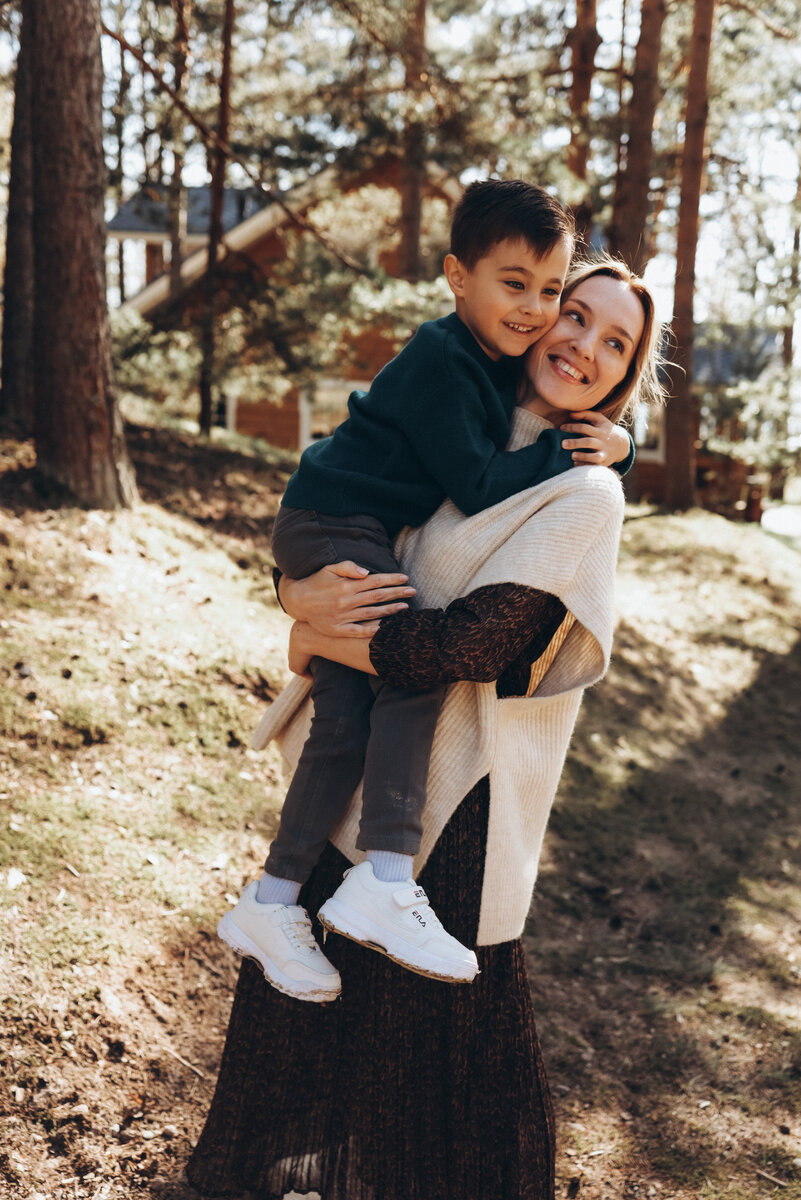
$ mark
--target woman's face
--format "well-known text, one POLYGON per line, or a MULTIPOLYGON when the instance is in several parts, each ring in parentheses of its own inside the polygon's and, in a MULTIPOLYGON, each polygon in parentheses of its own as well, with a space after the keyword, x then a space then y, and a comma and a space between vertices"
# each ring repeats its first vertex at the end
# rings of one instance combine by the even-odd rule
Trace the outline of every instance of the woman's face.
POLYGON ((624 379, 644 330, 644 312, 641 302, 625 283, 609 276, 593 276, 579 284, 562 304, 558 321, 527 353, 525 369, 534 394, 524 406, 558 425, 571 413, 593 409, 624 379))

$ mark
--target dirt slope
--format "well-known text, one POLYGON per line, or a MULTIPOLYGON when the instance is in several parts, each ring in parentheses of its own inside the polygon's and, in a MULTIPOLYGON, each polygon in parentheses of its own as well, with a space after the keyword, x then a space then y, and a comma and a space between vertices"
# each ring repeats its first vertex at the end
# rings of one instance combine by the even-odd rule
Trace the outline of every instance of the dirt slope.
MULTIPOLYGON (((269 577, 269 525, 291 463, 141 427, 129 434, 145 503, 134 512, 112 515, 48 509, 32 488, 28 448, 0 443, 0 708, 5 757, 0 787, 0 874, 3 1067, 0 1092, 0 1197, 71 1200, 185 1195, 177 1178, 211 1095, 237 968, 212 933, 217 916, 262 860, 281 798, 277 757, 246 748, 257 716, 282 682, 286 619, 274 603, 269 577)), ((626 526, 620 576, 618 645, 610 677, 587 697, 554 817, 527 938, 539 1022, 556 1101, 560 1139, 558 1195, 603 1200, 649 1196, 735 1200, 773 1194, 801 1197, 801 769, 799 765, 801 558, 762 532, 701 513, 675 519, 634 510, 626 526)))

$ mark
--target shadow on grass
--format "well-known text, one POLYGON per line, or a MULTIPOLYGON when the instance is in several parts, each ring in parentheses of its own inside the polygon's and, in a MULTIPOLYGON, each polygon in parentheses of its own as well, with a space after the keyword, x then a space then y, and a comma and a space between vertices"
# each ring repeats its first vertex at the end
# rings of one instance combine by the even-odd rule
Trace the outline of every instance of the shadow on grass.
POLYGON ((210 532, 248 541, 254 549, 262 550, 268 547, 274 517, 288 478, 295 466, 290 456, 283 457, 279 451, 271 451, 269 458, 249 454, 190 435, 163 428, 129 425, 126 430, 126 438, 142 499, 192 520, 210 532))
POLYGON ((798 737, 801 684, 801 641, 787 655, 764 654, 756 680, 731 704, 721 721, 695 740, 683 741, 669 764, 643 769, 648 725, 669 730, 670 711, 655 719, 653 679, 671 680, 686 669, 630 628, 620 631, 617 677, 589 693, 549 832, 549 861, 541 876, 529 927, 536 1002, 552 1084, 564 1104, 630 1114, 628 1129, 655 1175, 683 1187, 720 1186, 738 1170, 737 1158, 798 1180, 786 1115, 801 1112, 801 1026, 798 1021, 801 974, 780 945, 775 926, 793 927, 795 900, 789 890, 801 882, 798 860, 801 782, 798 737), (714 1113, 728 1114, 715 1125, 714 1113))
MULTIPOLYGON (((248 542, 255 553, 268 551, 274 516, 287 481, 295 465, 291 456, 268 449, 262 457, 166 427, 126 425, 126 439, 141 499, 193 521, 211 533, 248 542)), ((45 487, 36 474, 34 443, 2 439, 0 443, 0 505, 18 511, 43 511, 53 507, 72 506, 76 503, 62 488, 45 487)))

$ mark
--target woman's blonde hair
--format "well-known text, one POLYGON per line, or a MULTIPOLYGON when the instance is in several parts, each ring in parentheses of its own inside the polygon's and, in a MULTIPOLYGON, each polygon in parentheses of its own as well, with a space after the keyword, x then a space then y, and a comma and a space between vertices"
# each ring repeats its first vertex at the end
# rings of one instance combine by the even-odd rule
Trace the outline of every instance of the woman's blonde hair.
POLYGON ((608 254, 600 254, 590 259, 576 262, 569 271, 561 297, 562 305, 581 283, 598 276, 619 280, 639 299, 644 315, 643 330, 624 378, 603 401, 593 407, 614 423, 624 422, 630 424, 639 403, 662 404, 665 399, 665 389, 660 377, 660 371, 665 360, 662 351, 665 328, 656 318, 654 296, 642 278, 632 272, 624 262, 608 254))

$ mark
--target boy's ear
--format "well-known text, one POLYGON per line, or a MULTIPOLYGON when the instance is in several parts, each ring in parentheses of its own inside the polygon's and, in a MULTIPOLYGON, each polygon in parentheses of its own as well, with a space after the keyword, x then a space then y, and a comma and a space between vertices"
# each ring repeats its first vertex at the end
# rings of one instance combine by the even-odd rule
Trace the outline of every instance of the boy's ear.
POLYGON ((464 293, 465 282, 468 274, 467 268, 451 252, 444 257, 443 270, 451 291, 456 298, 461 297, 464 293))

